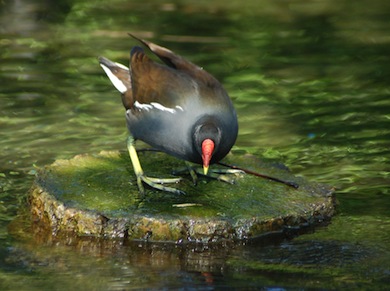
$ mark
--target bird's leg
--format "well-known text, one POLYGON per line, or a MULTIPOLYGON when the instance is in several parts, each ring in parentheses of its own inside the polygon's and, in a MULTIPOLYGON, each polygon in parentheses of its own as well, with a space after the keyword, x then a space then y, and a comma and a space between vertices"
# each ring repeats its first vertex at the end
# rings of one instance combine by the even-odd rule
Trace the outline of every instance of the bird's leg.
POLYGON ((130 134, 127 140, 127 146, 130 157, 137 180, 138 187, 141 194, 144 195, 145 191, 143 184, 144 183, 155 189, 159 190, 173 193, 178 194, 184 194, 184 192, 178 189, 170 187, 163 186, 162 184, 167 183, 175 183, 179 182, 182 178, 169 178, 165 179, 155 178, 145 176, 139 160, 137 152, 135 148, 135 140, 130 134))

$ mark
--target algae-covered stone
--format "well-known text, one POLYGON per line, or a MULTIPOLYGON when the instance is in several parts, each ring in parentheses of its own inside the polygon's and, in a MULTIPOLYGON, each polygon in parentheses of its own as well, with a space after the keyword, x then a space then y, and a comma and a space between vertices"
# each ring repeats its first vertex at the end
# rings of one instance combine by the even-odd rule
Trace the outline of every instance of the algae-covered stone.
MULTIPOLYGON (((233 185, 204 177, 200 178, 198 185, 194 186, 189 176, 173 186, 185 191, 188 195, 176 195, 148 189, 146 197, 140 197, 130 161, 126 153, 114 152, 102 152, 97 155, 80 155, 68 160, 59 160, 40 170, 30 192, 29 200, 31 213, 35 223, 51 231, 53 235, 69 234, 116 238, 143 239, 154 241, 190 241, 205 242, 253 238, 269 232, 282 231, 287 228, 317 223, 330 218, 334 213, 335 198, 330 187, 309 182, 302 178, 293 176, 289 171, 263 162, 251 155, 230 154, 223 162, 237 165, 260 173, 297 183, 298 189, 267 179, 260 178, 249 174, 237 175, 233 185)), ((167 177, 175 169, 183 166, 182 162, 159 152, 146 151, 139 154, 146 174, 157 177, 167 177)))

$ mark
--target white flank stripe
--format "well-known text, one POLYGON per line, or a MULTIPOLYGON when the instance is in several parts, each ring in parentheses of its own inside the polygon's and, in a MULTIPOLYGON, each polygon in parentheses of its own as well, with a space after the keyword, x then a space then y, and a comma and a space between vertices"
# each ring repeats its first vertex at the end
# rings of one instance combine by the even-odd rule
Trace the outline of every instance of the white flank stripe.
MULTIPOLYGON (((117 90, 123 94, 124 93, 128 90, 127 89, 123 82, 112 73, 110 69, 102 64, 100 64, 103 69, 109 78, 110 80, 117 90)), ((125 67, 122 65, 121 65, 121 66, 125 67)), ((126 69, 128 70, 127 67, 126 69)), ((120 65, 119 63, 118 65, 120 65)))
POLYGON ((153 106, 149 104, 142 104, 137 101, 135 101, 134 104, 134 106, 141 110, 143 110, 150 111, 148 110, 153 109, 153 106))
MULTIPOLYGON (((141 110, 146 110, 148 111, 152 109, 156 109, 174 114, 175 112, 176 114, 176 109, 170 108, 164 106, 159 103, 155 102, 151 102, 150 104, 142 104, 137 101, 135 101, 134 106, 141 110)), ((176 108, 182 111, 183 111, 183 108, 179 106, 176 106, 176 108)))
POLYGON ((175 109, 169 108, 166 107, 158 103, 154 102, 152 102, 151 105, 155 107, 155 108, 160 110, 163 111, 169 112, 171 113, 175 113, 176 111, 175 109))

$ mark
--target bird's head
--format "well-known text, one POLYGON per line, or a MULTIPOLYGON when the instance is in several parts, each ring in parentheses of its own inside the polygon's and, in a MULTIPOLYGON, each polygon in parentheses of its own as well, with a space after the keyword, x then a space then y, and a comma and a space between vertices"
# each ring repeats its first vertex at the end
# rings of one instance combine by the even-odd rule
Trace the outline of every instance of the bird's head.
POLYGON ((194 137, 194 145, 198 153, 201 157, 203 166, 204 174, 206 175, 208 171, 210 163, 212 160, 214 155, 218 150, 221 138, 221 133, 219 127, 212 122, 207 120, 202 122, 195 126, 194 137))

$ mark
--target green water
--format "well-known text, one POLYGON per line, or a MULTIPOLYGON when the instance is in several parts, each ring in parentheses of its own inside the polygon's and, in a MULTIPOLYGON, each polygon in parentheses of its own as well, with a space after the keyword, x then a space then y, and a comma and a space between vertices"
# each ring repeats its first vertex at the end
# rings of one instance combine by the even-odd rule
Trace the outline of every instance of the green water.
POLYGON ((390 125, 390 35, 390 4, 383 0, 361 1, 174 1, 14 1, 9 0, 0 2, 0 290, 121 290, 145 288, 172 289, 252 288, 285 289, 385 289, 390 282, 390 195, 389 191, 390 125), (129 50, 135 43, 127 35, 128 31, 168 47, 208 70, 222 82, 233 99, 239 115, 240 131, 235 150, 243 149, 264 158, 285 163, 294 173, 314 181, 336 186, 339 203, 339 213, 328 226, 290 240, 271 241, 219 249, 195 247, 187 249, 171 246, 157 246, 111 242, 68 241, 64 243, 49 241, 32 241, 26 234, 18 233, 11 226, 34 178, 35 166, 42 166, 60 158, 70 158, 79 153, 96 153, 102 150, 124 150, 126 130, 120 98, 97 63, 97 56, 102 55, 126 64, 129 50))

